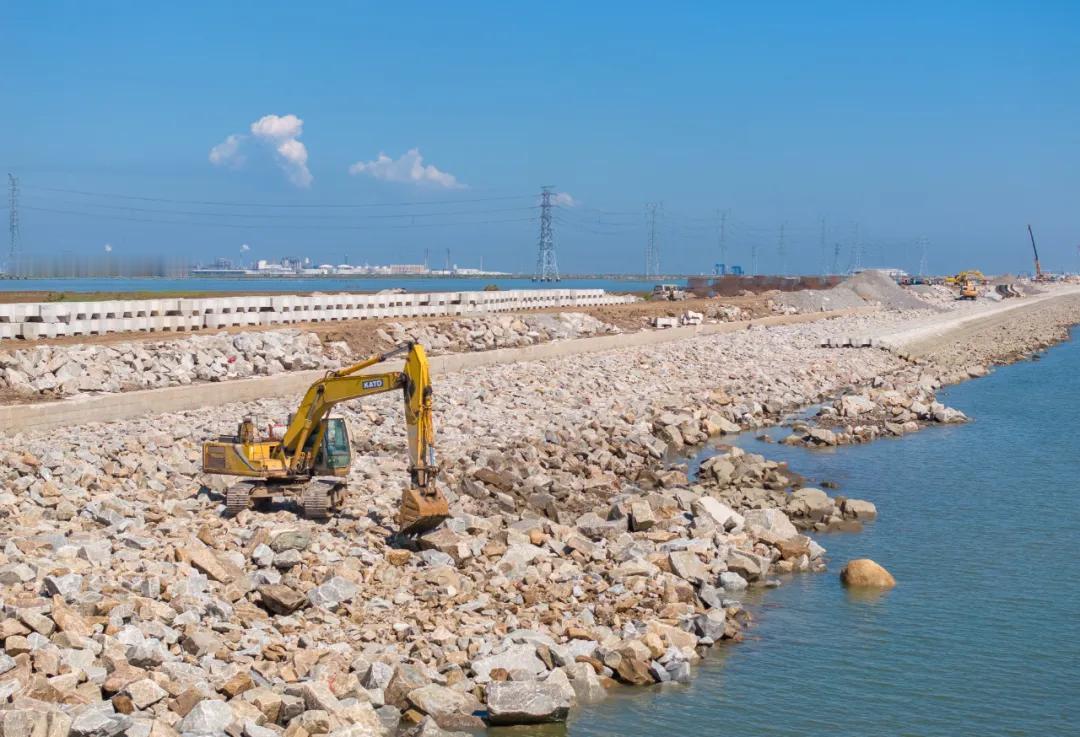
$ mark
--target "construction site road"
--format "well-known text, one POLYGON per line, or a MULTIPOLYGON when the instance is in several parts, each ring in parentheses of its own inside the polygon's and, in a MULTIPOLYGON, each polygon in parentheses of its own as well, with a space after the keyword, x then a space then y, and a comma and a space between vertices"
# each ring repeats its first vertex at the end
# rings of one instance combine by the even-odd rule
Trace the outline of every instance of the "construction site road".
MULTIPOLYGON (((255 378, 98 395, 81 395, 58 401, 0 406, 0 433, 9 434, 96 422, 118 421, 149 415, 197 409, 201 407, 301 393, 323 369, 255 378)), ((436 356, 431 359, 432 372, 436 375, 487 365, 556 358, 562 356, 677 341, 701 335, 711 335, 746 330, 752 327, 788 325, 877 312, 875 306, 800 315, 776 315, 750 320, 567 340, 522 347, 436 356)), ((390 363, 387 370, 395 370, 398 365, 390 363)))

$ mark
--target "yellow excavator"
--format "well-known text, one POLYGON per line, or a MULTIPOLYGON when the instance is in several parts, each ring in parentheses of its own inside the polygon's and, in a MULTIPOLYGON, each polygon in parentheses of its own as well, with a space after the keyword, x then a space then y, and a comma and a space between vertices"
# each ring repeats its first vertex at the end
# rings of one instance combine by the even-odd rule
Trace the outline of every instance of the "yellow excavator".
POLYGON ((353 457, 345 419, 328 415, 337 403, 401 389, 404 399, 411 487, 404 492, 399 512, 399 529, 402 534, 417 534, 432 529, 449 516, 447 498, 435 487, 438 471, 434 453, 433 398, 428 361, 422 346, 411 341, 385 353, 377 354, 346 368, 329 372, 310 386, 286 425, 269 425, 266 437, 259 437, 254 418, 244 418, 235 436, 223 436, 203 443, 203 472, 210 474, 241 476, 256 479, 232 485, 226 492, 226 513, 231 516, 252 506, 263 508, 277 495, 297 497, 306 517, 324 520, 343 505, 346 483, 339 480, 347 476, 353 457), (359 374, 364 369, 406 353, 404 370, 375 374, 359 374))

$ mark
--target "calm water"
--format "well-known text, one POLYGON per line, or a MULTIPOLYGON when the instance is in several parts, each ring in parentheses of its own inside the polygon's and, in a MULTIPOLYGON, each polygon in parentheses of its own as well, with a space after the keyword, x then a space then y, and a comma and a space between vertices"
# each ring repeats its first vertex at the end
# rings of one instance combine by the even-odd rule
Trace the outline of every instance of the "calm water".
POLYGON ((875 501, 881 517, 862 533, 818 536, 830 553, 829 573, 789 578, 780 589, 763 593, 753 606, 758 621, 749 640, 708 661, 691 685, 622 694, 580 714, 567 730, 572 737, 679 735, 708 736, 866 735, 1080 735, 1080 556, 1078 550, 1080 443, 1080 343, 1074 340, 1049 352, 1042 360, 1000 369, 989 377, 949 389, 942 400, 967 412, 976 421, 959 427, 929 429, 907 438, 825 452, 769 445, 747 438, 743 446, 784 461, 811 479, 837 481, 841 492, 875 501), (898 580, 898 588, 877 597, 859 598, 841 588, 837 575, 845 560, 868 556, 888 567, 898 580))
POLYGON ((551 288, 574 289, 599 288, 614 292, 651 291, 656 282, 613 279, 565 279, 559 282, 534 283, 529 279, 488 277, 466 278, 431 278, 413 277, 391 278, 334 277, 296 278, 208 278, 93 278, 0 280, 0 291, 134 292, 138 291, 275 292, 332 292, 347 291, 370 292, 399 287, 411 292, 462 291, 478 291, 490 284, 496 284, 502 289, 540 289, 551 288))

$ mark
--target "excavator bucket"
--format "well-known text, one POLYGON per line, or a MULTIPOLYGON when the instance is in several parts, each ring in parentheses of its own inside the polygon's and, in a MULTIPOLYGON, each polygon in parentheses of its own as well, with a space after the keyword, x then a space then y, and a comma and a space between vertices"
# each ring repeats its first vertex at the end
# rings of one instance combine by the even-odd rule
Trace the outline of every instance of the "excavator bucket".
POLYGON ((399 527, 401 534, 408 535, 422 534, 436 527, 450 516, 448 503, 444 495, 434 487, 430 488, 414 487, 408 489, 403 492, 399 513, 399 527))

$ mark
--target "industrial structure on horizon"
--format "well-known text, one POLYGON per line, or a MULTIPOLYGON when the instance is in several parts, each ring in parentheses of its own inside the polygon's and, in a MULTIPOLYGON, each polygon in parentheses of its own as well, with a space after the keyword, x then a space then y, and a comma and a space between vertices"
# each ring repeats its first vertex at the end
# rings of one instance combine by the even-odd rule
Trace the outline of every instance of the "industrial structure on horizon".
POLYGON ((448 261, 445 269, 431 269, 427 264, 398 264, 376 265, 366 263, 362 265, 343 264, 312 264, 310 258, 286 257, 276 261, 258 259, 249 266, 244 266, 227 259, 220 258, 208 265, 201 265, 191 269, 191 276, 247 276, 270 277, 323 276, 501 276, 506 272, 485 270, 481 268, 460 267, 448 261))

